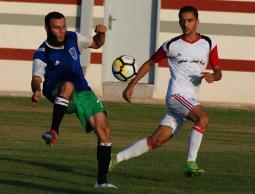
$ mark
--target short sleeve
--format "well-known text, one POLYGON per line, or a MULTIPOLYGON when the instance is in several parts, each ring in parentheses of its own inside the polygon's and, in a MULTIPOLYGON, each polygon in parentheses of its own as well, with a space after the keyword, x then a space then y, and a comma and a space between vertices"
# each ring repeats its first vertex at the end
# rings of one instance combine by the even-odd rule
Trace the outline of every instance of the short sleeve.
POLYGON ((46 50, 45 47, 45 43, 43 44, 35 51, 33 59, 32 70, 32 76, 38 76, 43 79, 44 77, 45 71, 46 65, 47 67, 47 62, 45 54, 46 50))
POLYGON ((85 36, 81 34, 76 32, 77 36, 77 42, 80 52, 81 52, 85 49, 89 48, 89 47, 93 42, 93 37, 89 36, 85 36))
POLYGON ((162 45, 151 57, 150 59, 154 62, 152 63, 157 63, 161 60, 167 57, 166 53, 163 48, 162 45))
POLYGON ((169 50, 168 46, 169 48, 169 42, 171 41, 167 41, 162 44, 162 49, 166 52, 164 53, 168 53, 168 48, 169 50))
POLYGON ((42 79, 44 78, 45 70, 45 69, 47 65, 47 64, 40 59, 36 58, 33 60, 32 72, 32 76, 38 76, 42 79))
POLYGON ((209 58, 209 62, 212 67, 218 66, 220 65, 219 60, 218 54, 218 50, 216 42, 213 40, 212 39, 211 51, 210 49, 209 58))

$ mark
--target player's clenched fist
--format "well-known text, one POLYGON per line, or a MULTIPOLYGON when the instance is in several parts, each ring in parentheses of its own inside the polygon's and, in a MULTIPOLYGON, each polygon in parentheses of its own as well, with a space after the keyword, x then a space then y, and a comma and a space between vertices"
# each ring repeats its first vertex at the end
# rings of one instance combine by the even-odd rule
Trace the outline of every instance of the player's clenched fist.
POLYGON ((204 75, 204 79, 209 83, 213 83, 214 82, 214 78, 212 73, 206 72, 201 73, 204 75))
POLYGON ((107 31, 107 27, 105 25, 101 24, 97 25, 96 24, 95 31, 97 33, 105 33, 107 31))

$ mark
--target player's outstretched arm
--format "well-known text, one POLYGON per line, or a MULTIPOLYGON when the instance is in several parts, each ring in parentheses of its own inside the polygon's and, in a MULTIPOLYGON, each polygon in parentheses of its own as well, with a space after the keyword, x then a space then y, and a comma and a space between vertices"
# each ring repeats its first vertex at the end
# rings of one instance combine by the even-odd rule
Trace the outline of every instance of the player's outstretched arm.
POLYGON ((142 77, 144 77, 145 74, 149 72, 152 67, 153 67, 154 63, 150 58, 149 60, 144 63, 138 71, 137 75, 134 77, 128 85, 126 89, 123 92, 123 97, 126 101, 131 102, 131 100, 133 92, 135 86, 142 77))
POLYGON ((96 35, 94 36, 93 37, 93 41, 91 45, 88 47, 91 48, 97 49, 104 45, 105 41, 105 32, 107 31, 107 27, 104 25, 100 24, 95 27, 95 31, 96 35))
POLYGON ((33 93, 31 98, 32 102, 32 106, 35 107, 37 103, 38 103, 41 98, 41 85, 42 79, 38 76, 33 76, 32 79, 31 84, 31 88, 33 93))

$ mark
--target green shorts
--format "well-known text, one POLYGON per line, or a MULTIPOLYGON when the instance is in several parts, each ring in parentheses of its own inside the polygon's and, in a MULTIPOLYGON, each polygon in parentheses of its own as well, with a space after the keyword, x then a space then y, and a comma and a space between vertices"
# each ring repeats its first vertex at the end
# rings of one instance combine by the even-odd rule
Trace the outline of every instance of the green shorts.
POLYGON ((106 113, 104 108, 101 102, 92 91, 75 91, 72 97, 72 100, 69 105, 67 112, 69 114, 76 113, 76 114, 79 119, 81 124, 87 133, 91 131, 93 129, 92 128, 89 123, 89 118, 99 112, 104 112, 106 113))

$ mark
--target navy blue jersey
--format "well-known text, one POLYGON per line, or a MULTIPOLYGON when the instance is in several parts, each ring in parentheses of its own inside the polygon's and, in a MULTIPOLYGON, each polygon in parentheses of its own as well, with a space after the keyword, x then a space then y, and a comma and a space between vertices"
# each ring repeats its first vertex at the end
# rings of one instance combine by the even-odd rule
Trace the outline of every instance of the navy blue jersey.
POLYGON ((69 81, 73 83, 75 87, 75 90, 79 90, 90 91, 91 89, 88 84, 84 76, 80 62, 80 44, 83 48, 87 48, 92 42, 92 37, 83 37, 82 42, 79 42, 78 37, 79 39, 80 34, 73 32, 68 31, 66 34, 66 42, 63 47, 53 47, 46 42, 46 41, 35 51, 33 65, 33 76, 37 75, 44 79, 43 90, 52 90, 56 88, 56 86, 66 81, 69 81))

